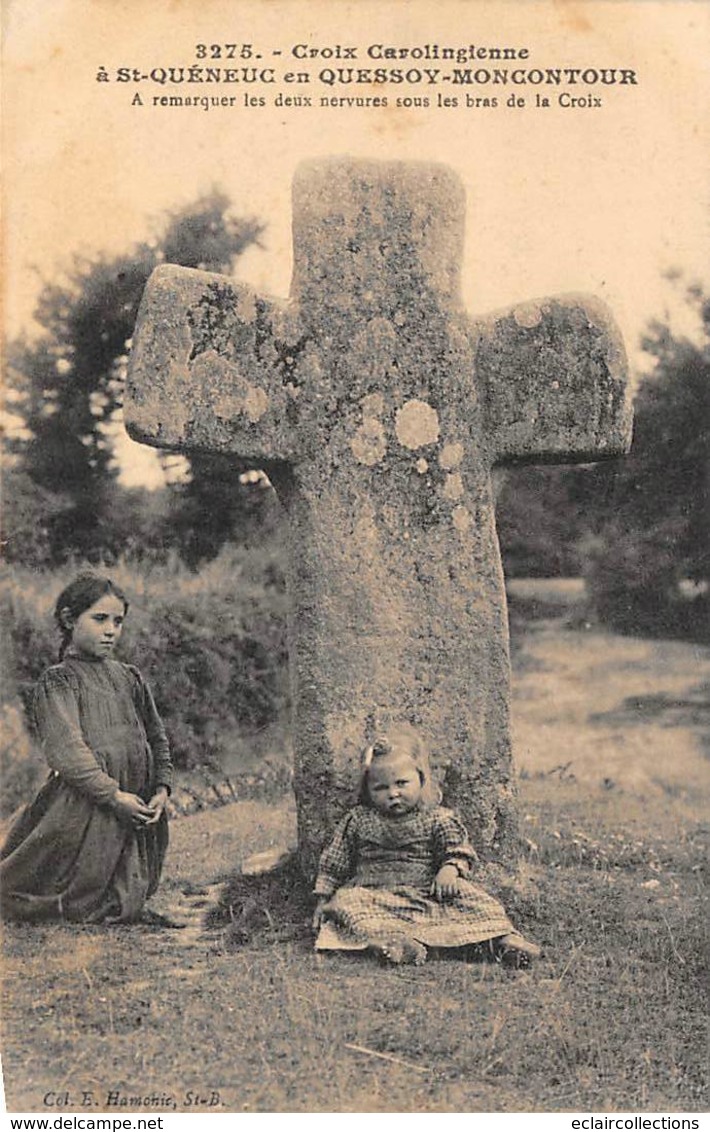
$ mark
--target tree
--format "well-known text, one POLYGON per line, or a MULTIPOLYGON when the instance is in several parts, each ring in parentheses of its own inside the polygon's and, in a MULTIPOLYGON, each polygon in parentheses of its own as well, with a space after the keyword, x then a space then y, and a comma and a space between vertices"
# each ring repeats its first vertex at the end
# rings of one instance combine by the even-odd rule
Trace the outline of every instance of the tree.
POLYGON ((527 466, 507 469, 498 473, 502 481, 496 507, 498 534, 506 577, 549 577, 578 575, 581 568, 578 547, 579 540, 587 533, 591 517, 590 505, 577 505, 574 499, 581 469, 567 466, 527 466))
MULTIPOLYGON (((169 214, 159 235, 114 258, 75 258, 63 282, 44 285, 34 315, 42 331, 37 340, 22 339, 12 344, 9 354, 8 385, 16 391, 13 412, 24 425, 18 437, 9 441, 10 459, 40 492, 62 496, 45 514, 48 555, 55 562, 70 554, 118 553, 125 542, 114 521, 121 494, 109 433, 120 409, 127 351, 143 289, 152 270, 163 261, 222 273, 232 271, 237 258, 252 244, 258 243, 264 227, 255 219, 231 217, 229 199, 215 189, 186 208, 169 214)), ((219 526, 226 538, 244 495, 236 484, 230 496, 231 513, 218 515, 219 526)), ((214 527, 216 519, 203 509, 199 515, 191 514, 191 521, 214 527)), ((214 474, 214 468, 193 466, 193 483, 214 474)), ((21 543, 9 532, 9 554, 21 543)))
POLYGON ((615 469, 611 513, 586 548, 588 584, 601 618, 618 628, 638 631, 689 632, 702 637, 710 636, 710 393, 710 299, 698 286, 687 290, 687 299, 699 314, 700 332, 698 343, 673 333, 669 326, 654 322, 642 345, 654 363, 639 387, 635 403, 634 437, 630 456, 615 469), (680 584, 688 580, 695 584, 697 596, 693 603, 681 597, 680 584))

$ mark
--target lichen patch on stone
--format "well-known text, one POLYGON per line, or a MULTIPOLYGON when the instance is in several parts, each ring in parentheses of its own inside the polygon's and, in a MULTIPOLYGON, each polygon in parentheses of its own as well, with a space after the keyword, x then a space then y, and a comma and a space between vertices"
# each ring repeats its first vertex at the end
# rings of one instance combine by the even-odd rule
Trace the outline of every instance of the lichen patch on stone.
POLYGON ((250 423, 255 424, 263 417, 269 407, 269 398, 267 392, 259 386, 251 384, 237 366, 212 350, 206 350, 191 365, 191 383, 196 395, 198 389, 202 394, 196 400, 211 401, 211 409, 218 419, 235 421, 241 414, 246 415, 250 423))
POLYGON ((452 513, 452 519, 454 526, 460 533, 464 533, 469 530, 472 524, 472 517, 469 511, 464 506, 460 505, 455 507, 452 513))
POLYGON ((437 441, 439 436, 439 419, 436 410, 426 402, 415 399, 405 403, 397 412, 395 426, 397 437, 402 445, 410 449, 414 450, 437 441))
POLYGON ((380 393, 373 393, 362 398, 361 405, 363 414, 363 418, 372 417, 377 417, 381 416, 384 410, 384 396, 380 393))
POLYGON ((366 417, 350 442, 352 451, 357 461, 366 466, 375 466, 384 456, 387 449, 387 443, 384 429, 380 421, 373 417, 366 417))
POLYGON ((258 422, 267 410, 269 406, 269 400, 266 392, 262 388, 250 385, 244 403, 244 411, 252 423, 258 422))
POLYGON ((462 443, 448 443, 443 447, 439 456, 439 464, 445 470, 452 470, 459 466, 463 458, 464 451, 462 443))
POLYGON ((521 327, 526 328, 532 328, 538 325, 542 318, 542 312, 538 303, 530 302, 516 307, 512 313, 516 323, 521 327))
POLYGON ((255 296, 248 288, 235 288, 236 306, 236 312, 240 321, 249 324, 255 321, 256 315, 256 307, 255 296))
POLYGON ((200 353, 191 363, 192 382, 206 387, 215 386, 220 393, 230 389, 233 382, 239 381, 240 375, 238 368, 211 347, 200 353))
POLYGON ((425 474, 428 470, 429 464, 423 457, 417 460, 415 467, 418 473, 421 474, 425 474))
POLYGON ((462 478, 459 473, 447 475, 447 476, 441 492, 447 500, 456 500, 461 498, 464 490, 462 478))

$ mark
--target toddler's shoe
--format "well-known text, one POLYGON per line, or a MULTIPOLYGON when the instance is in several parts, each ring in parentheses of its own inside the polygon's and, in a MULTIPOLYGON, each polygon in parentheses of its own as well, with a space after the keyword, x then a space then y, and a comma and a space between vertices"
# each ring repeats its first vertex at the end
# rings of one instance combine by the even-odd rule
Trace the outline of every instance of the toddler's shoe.
POLYGON ((403 935, 388 939, 376 945, 373 949, 385 963, 393 965, 413 965, 418 966, 424 964, 427 958, 426 948, 421 943, 403 935))
POLYGON ((540 957, 542 953, 540 947, 532 942, 527 940, 520 934, 515 931, 504 936, 498 937, 494 942, 494 952, 497 958, 506 965, 520 968, 529 966, 532 961, 540 957))

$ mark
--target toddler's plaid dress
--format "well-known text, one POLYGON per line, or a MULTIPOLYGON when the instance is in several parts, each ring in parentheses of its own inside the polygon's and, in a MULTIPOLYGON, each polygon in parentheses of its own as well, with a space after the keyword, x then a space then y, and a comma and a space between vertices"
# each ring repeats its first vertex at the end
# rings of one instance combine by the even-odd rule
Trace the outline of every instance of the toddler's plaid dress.
POLYGON ((429 947, 456 947, 479 943, 514 931, 502 905, 468 878, 476 858, 461 820, 449 809, 420 807, 402 816, 387 816, 365 806, 356 806, 340 821, 330 845, 322 853, 314 893, 329 898, 315 946, 319 950, 359 950, 390 937, 403 934, 429 947), (430 893, 434 877, 443 864, 453 864, 461 874, 460 892, 454 899, 439 903, 430 893))

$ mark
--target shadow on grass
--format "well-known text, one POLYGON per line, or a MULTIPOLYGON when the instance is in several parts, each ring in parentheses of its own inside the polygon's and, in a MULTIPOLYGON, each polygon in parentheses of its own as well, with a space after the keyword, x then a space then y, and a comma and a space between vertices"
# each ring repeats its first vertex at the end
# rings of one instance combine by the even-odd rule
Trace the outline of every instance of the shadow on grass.
POLYGON ((312 940, 311 920, 314 903, 310 887, 303 873, 295 853, 290 853, 271 870, 255 875, 237 874, 226 882, 216 907, 207 912, 206 927, 225 929, 225 946, 230 950, 248 946, 260 946, 276 942, 312 940))
POLYGON ((623 727, 655 722, 662 726, 703 727, 710 725, 710 684, 705 683, 689 688, 685 697, 672 696, 664 692, 628 697, 610 711, 589 714, 589 723, 623 727))

